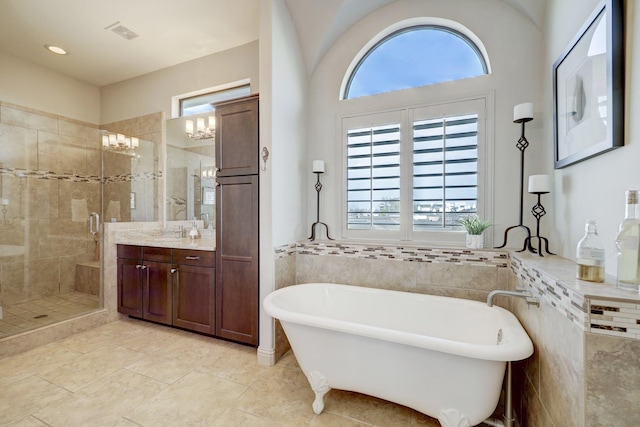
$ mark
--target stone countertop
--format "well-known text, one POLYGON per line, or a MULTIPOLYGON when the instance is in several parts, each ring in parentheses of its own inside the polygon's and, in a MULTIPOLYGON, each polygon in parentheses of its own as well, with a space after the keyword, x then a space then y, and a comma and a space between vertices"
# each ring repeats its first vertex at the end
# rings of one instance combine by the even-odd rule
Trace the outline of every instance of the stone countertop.
POLYGON ((215 231, 205 232, 201 239, 180 238, 172 236, 162 235, 161 231, 124 231, 117 234, 115 240, 115 244, 123 244, 141 246, 147 246, 171 248, 211 251, 215 251, 216 247, 215 231))
POLYGON ((580 280, 576 278, 576 263, 569 259, 554 255, 542 257, 538 255, 525 252, 510 252, 510 257, 532 268, 538 274, 549 277, 558 282, 568 290, 590 299, 596 298, 600 298, 620 300, 628 300, 640 305, 640 293, 630 290, 621 289, 616 286, 616 277, 606 276, 604 283, 598 283, 580 280))

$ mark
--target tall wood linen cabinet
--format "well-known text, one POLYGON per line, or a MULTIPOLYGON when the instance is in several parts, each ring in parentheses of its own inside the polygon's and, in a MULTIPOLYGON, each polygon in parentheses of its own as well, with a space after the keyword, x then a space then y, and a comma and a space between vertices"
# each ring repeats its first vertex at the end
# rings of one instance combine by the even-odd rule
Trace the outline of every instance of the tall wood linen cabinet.
POLYGON ((259 100, 257 94, 252 96, 221 103, 215 105, 216 119, 216 156, 217 178, 216 201, 217 205, 216 226, 216 336, 258 346, 259 292, 259 100))

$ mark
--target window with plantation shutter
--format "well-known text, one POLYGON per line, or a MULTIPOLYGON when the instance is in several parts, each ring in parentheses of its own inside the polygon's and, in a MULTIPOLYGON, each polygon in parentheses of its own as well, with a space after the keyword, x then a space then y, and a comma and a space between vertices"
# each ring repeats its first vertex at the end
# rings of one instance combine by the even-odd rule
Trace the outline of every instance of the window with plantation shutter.
POLYGON ((478 160, 477 144, 478 128, 478 114, 467 115, 421 120, 413 122, 413 230, 446 229, 456 227, 460 218, 477 212, 477 192, 478 160))
POLYGON ((423 106, 342 118, 344 141, 344 192, 345 220, 343 228, 343 238, 362 238, 414 240, 434 240, 441 243, 462 241, 464 233, 458 223, 462 217, 479 214, 485 218, 487 213, 483 196, 486 192, 490 177, 485 176, 487 156, 485 116, 487 98, 475 98, 467 100, 429 106, 423 106))
POLYGON ((400 124, 395 124, 348 130, 347 138, 347 229, 357 229, 398 230, 400 225, 400 124))

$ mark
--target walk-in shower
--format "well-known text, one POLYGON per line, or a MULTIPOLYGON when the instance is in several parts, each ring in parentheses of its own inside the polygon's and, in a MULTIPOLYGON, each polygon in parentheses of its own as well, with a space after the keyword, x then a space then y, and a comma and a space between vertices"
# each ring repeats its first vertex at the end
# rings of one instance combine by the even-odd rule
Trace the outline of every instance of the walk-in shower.
POLYGON ((100 130, 98 126, 6 103, 0 103, 0 339, 79 316, 102 307, 102 226, 104 221, 143 221, 157 218, 157 185, 153 184, 158 176, 158 144, 146 140, 100 130))

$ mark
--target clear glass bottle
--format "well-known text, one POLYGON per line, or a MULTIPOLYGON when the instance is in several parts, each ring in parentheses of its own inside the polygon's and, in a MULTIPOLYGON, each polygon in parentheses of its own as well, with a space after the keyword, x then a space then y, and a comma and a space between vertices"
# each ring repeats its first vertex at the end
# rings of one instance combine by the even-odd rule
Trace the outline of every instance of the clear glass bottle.
POLYGON ((593 220, 587 220, 585 227, 585 235, 579 242, 576 249, 577 275, 578 279, 595 282, 604 282, 605 250, 598 236, 596 222, 593 220))
POLYGON ((636 190, 630 190, 626 192, 626 198, 625 219, 621 222, 616 240, 616 246, 618 251, 617 260, 617 283, 620 288, 635 290, 640 292, 640 215, 639 192, 636 190))

